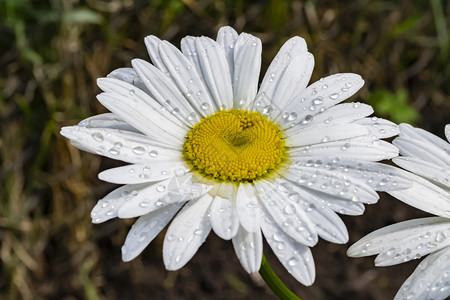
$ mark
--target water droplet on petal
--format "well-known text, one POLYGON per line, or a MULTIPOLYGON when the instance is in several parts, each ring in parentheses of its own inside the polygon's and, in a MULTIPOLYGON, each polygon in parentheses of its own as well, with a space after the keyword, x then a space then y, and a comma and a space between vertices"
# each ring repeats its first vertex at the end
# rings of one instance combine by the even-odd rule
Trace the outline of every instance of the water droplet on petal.
POLYGON ((337 93, 333 93, 329 95, 329 98, 333 100, 336 100, 338 98, 338 94, 337 93))
POLYGON ((99 132, 96 132, 92 134, 92 138, 96 141, 100 142, 104 141, 104 139, 103 135, 99 132))
POLYGON ((167 188, 163 185, 161 184, 157 186, 156 190, 159 192, 164 192, 166 189, 167 188))
POLYGON ((110 149, 109 152, 111 155, 117 155, 121 152, 116 148, 114 147, 110 149))
POLYGON ((299 259, 296 257, 292 257, 290 260, 289 258, 288 265, 292 267, 297 265, 299 263, 299 259))
POLYGON ((291 112, 293 113, 290 113, 288 117, 288 121, 295 121, 293 120, 297 119, 297 114, 295 112, 291 112))
POLYGON ((132 151, 137 155, 141 155, 144 154, 145 150, 142 146, 138 146, 134 147, 132 151))
POLYGON ((312 103, 315 105, 319 105, 323 103, 323 97, 318 97, 314 99, 313 99, 312 103))

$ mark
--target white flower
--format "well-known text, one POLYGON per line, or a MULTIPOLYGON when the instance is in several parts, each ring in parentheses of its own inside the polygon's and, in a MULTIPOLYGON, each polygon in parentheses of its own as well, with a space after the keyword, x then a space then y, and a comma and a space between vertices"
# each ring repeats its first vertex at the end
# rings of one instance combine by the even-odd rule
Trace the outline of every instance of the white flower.
POLYGON ((258 81, 261 63, 261 40, 247 33, 237 34, 230 26, 219 29, 217 41, 204 37, 185 37, 181 43, 182 52, 169 43, 152 36, 145 37, 145 42, 153 64, 137 59, 132 61, 133 68, 118 69, 97 82, 103 92, 96 98, 112 112, 85 119, 77 126, 63 128, 61 132, 78 148, 132 164, 100 172, 99 178, 112 183, 125 184, 99 201, 92 212, 93 223, 99 223, 115 217, 124 218, 140 217, 127 235, 122 251, 123 260, 128 261, 136 257, 173 218, 164 240, 163 257, 167 270, 177 270, 187 263, 205 240, 211 229, 223 239, 232 240, 235 251, 244 269, 250 273, 259 271, 262 255, 262 234, 287 270, 303 284, 311 285, 315 277, 315 269, 310 247, 316 244, 319 236, 334 243, 346 243, 348 239, 346 227, 336 213, 358 215, 364 212, 364 203, 375 203, 379 197, 376 192, 408 187, 410 183, 396 168, 374 162, 398 156, 398 148, 379 139, 398 134, 398 127, 391 122, 374 117, 366 118, 374 112, 370 106, 358 103, 339 104, 361 88, 364 82, 359 75, 347 73, 329 76, 307 87, 313 68, 314 60, 301 37, 293 37, 285 43, 271 64, 258 90, 258 81))
MULTIPOLYGON (((400 124, 400 136, 392 142, 400 149, 401 157, 392 159, 396 164, 407 170, 416 174, 409 174, 413 184, 410 189, 388 192, 398 199, 412 206, 437 216, 406 221, 391 225, 375 231, 364 237, 349 248, 348 255, 354 257, 366 256, 378 254, 375 260, 376 266, 384 266, 393 265, 420 258, 427 254, 432 253, 420 263, 414 272, 404 283, 394 299, 444 299, 450 295, 450 155, 450 144, 434 135, 425 131, 406 124, 400 124)), ((446 137, 450 142, 450 123, 445 128, 446 137)))

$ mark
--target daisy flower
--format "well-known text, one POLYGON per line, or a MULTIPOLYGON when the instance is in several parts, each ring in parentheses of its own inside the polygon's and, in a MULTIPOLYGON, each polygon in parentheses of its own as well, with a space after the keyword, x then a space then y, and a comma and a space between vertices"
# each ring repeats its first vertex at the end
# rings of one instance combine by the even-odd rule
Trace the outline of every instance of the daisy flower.
POLYGON ((259 271, 263 255, 263 236, 286 269, 299 281, 306 285, 312 284, 315 277, 315 267, 310 248, 316 244, 319 236, 334 243, 346 243, 348 239, 346 227, 336 213, 358 215, 364 212, 364 203, 375 203, 379 197, 376 192, 409 187, 409 182, 396 168, 375 162, 397 156, 398 148, 380 139, 398 134, 398 126, 388 121, 369 116, 374 112, 370 106, 359 103, 340 104, 363 86, 363 80, 356 74, 337 74, 323 78, 307 87, 315 63, 303 38, 295 37, 287 41, 273 60, 258 90, 262 48, 260 39, 246 33, 238 34, 231 27, 221 27, 216 41, 206 37, 185 37, 181 42, 181 51, 169 43, 154 36, 145 37, 145 43, 153 64, 140 59, 132 60, 132 67, 115 70, 105 78, 98 79, 98 86, 104 91, 96 98, 112 112, 91 117, 72 127, 64 127, 61 132, 75 147, 131 164, 101 172, 98 177, 105 181, 124 185, 102 198, 92 211, 93 223, 99 223, 115 217, 124 218, 139 217, 129 233, 122 248, 123 261, 131 261, 143 250, 172 219, 163 243, 163 258, 167 270, 177 270, 189 261, 212 230, 221 238, 232 241, 237 256, 244 269, 249 273, 259 271))
MULTIPOLYGON (((398 199, 412 206, 437 216, 410 220, 391 225, 375 231, 364 237, 349 248, 348 255, 354 257, 368 256, 378 254, 375 260, 376 266, 386 266, 398 264, 415 259, 419 259, 425 255, 430 254, 421 262, 413 273, 404 283, 396 295, 394 299, 444 299, 450 295, 450 168, 450 144, 436 136, 419 128, 414 128, 407 124, 400 124, 400 135, 393 142, 400 150, 402 156, 392 159, 397 165, 413 173, 408 173, 413 183, 411 188, 398 191, 390 191, 389 193, 398 199)), ((445 128, 445 136, 450 142, 450 123, 445 128)))

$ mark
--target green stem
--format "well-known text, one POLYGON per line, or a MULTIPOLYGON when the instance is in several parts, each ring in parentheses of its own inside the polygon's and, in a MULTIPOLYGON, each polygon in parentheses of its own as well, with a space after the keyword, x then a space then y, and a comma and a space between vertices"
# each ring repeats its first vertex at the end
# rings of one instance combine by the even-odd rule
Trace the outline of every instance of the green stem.
POLYGON ((261 266, 259 272, 262 277, 267 285, 280 300, 300 300, 300 298, 295 295, 292 291, 290 291, 272 269, 263 254, 262 259, 261 266))

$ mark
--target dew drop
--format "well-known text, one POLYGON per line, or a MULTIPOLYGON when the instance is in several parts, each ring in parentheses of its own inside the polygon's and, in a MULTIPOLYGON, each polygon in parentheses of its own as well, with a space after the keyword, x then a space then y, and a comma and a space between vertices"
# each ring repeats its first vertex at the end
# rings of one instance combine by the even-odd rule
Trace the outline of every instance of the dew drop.
POLYGON ((142 242, 146 239, 147 235, 147 232, 142 232, 141 234, 140 232, 139 239, 137 239, 141 242, 142 242))
POLYGON ((289 194, 288 197, 291 200, 297 203, 298 203, 299 199, 300 201, 300 197, 299 193, 295 192, 293 192, 289 194))
POLYGON ((295 207, 292 205, 287 205, 284 209, 284 213, 287 215, 291 215, 295 213, 295 207))
POLYGON ((336 100, 338 98, 338 94, 337 93, 333 93, 329 95, 329 98, 333 100, 336 100))
POLYGON ((279 242, 277 245, 277 249, 280 250, 284 250, 285 248, 285 244, 283 242, 279 242))
POLYGON ((100 142, 104 141, 104 139, 103 135, 99 132, 96 132, 92 134, 92 138, 96 141, 100 142))
POLYGON ((130 88, 129 93, 131 96, 135 95, 135 90, 133 89, 131 89, 130 88))
POLYGON ((313 118, 313 117, 312 115, 309 115, 305 116, 305 117, 302 122, 302 124, 306 125, 307 124, 311 122, 313 118))
POLYGON ((178 168, 180 169, 176 169, 174 172, 176 177, 177 176, 179 177, 184 175, 185 174, 185 170, 181 168, 178 168))
POLYGON ((291 112, 293 113, 290 113, 288 117, 288 121, 295 121, 293 120, 297 119, 297 114, 295 112, 291 112))
POLYGON ((290 260, 289 258, 288 265, 292 267, 297 265, 299 263, 299 259, 296 257, 292 257, 290 260))
POLYGON ((153 150, 149 152, 149 156, 154 158, 155 157, 159 156, 158 155, 158 151, 157 150, 153 150))
POLYGON ((139 206, 143 208, 148 207, 149 203, 148 201, 143 201, 139 203, 139 206))
POLYGON ((109 148, 109 153, 112 155, 118 155, 120 153, 118 149, 114 147, 110 149, 109 148))
POLYGON ((351 146, 350 143, 345 143, 342 147, 341 149, 344 151, 348 150, 351 146))
POLYGON ((439 243, 443 242, 446 238, 445 234, 442 232, 438 232, 440 233, 437 233, 435 240, 435 241, 439 243))
POLYGON ((163 192, 167 189, 166 188, 165 186, 161 184, 162 185, 158 185, 156 189, 158 192, 163 192))
POLYGON ((318 97, 314 99, 313 99, 312 103, 315 105, 319 105, 323 103, 323 97, 318 97))
POLYGON ((266 105, 268 106, 265 106, 262 112, 262 114, 268 114, 272 111, 272 107, 270 105, 266 105))
POLYGON ((144 154, 145 150, 142 146, 138 146, 134 147, 132 151, 137 155, 141 155, 144 154))

